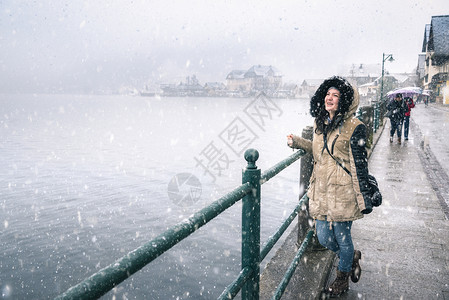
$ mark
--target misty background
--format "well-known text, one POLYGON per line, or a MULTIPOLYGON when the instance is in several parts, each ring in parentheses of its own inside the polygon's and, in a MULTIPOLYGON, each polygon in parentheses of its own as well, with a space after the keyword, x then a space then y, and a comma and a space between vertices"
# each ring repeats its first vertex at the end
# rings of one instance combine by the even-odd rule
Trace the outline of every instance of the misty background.
POLYGON ((448 0, 426 1, 393 1, 389 0, 363 1, 233 1, 174 1, 24 1, 0 0, 0 93, 117 93, 121 88, 130 86, 140 90, 146 85, 156 87, 163 83, 178 83, 190 75, 196 75, 201 84, 214 81, 225 82, 228 73, 236 69, 246 69, 258 64, 275 66, 283 75, 283 82, 299 82, 304 79, 323 78, 336 74, 340 65, 382 63, 382 52, 394 54, 395 62, 386 64, 386 70, 393 72, 413 72, 417 65, 418 55, 421 51, 425 25, 431 22, 431 16, 449 14, 448 0))

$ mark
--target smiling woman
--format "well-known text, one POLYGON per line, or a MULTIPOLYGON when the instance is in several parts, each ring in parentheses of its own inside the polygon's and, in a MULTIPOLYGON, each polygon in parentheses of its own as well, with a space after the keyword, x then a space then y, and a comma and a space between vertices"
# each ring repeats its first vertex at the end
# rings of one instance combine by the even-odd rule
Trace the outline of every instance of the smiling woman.
POLYGON ((351 234, 352 222, 361 218, 372 211, 372 198, 369 183, 367 159, 367 152, 365 147, 366 135, 366 126, 354 116, 359 104, 358 94, 354 92, 354 88, 343 78, 335 76, 324 81, 317 90, 311 100, 310 113, 315 118, 313 138, 312 142, 298 136, 290 136, 289 147, 300 148, 313 154, 314 165, 307 194, 309 198, 309 211, 316 224, 316 230, 319 241, 323 246, 336 253, 339 258, 336 280, 329 286, 328 293, 332 296, 338 296, 347 291, 349 287, 349 276, 354 283, 359 281, 361 270, 359 263, 361 252, 354 249, 351 234))
POLYGON ((329 88, 326 94, 325 101, 325 108, 328 113, 331 120, 333 119, 338 109, 340 96, 341 96, 340 92, 337 88, 333 87, 329 88))

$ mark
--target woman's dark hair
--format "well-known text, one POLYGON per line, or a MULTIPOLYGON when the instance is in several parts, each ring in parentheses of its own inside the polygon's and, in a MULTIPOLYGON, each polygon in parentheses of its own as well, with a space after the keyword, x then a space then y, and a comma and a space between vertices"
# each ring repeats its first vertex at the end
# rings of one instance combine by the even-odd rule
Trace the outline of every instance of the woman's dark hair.
POLYGON ((333 76, 322 83, 312 97, 310 103, 310 113, 316 120, 316 127, 317 133, 321 133, 328 132, 340 125, 346 112, 348 112, 350 106, 354 98, 354 90, 347 80, 338 76, 333 76), (325 108, 325 97, 330 87, 338 89, 340 93, 338 108, 334 118, 326 130, 325 122, 329 115, 325 108))

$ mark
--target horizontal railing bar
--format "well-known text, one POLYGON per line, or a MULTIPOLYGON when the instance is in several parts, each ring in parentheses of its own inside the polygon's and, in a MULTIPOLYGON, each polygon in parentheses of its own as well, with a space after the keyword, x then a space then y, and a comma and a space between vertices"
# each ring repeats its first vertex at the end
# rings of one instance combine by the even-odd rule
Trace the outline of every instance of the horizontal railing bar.
POLYGON ((281 282, 277 288, 271 300, 279 300, 282 296, 295 270, 309 243, 312 237, 314 232, 313 230, 309 230, 298 251, 290 265, 281 282))
POLYGON ((305 155, 305 151, 301 149, 300 149, 294 153, 267 170, 261 175, 261 184, 265 183, 266 182, 275 176, 283 170, 302 157, 301 156, 305 155))
POLYGON ((219 300, 232 299, 239 293, 242 288, 244 284, 248 279, 252 273, 252 271, 250 268, 246 267, 247 268, 242 269, 238 276, 222 293, 217 299, 219 300))
POLYGON ((188 219, 170 228, 151 241, 132 251, 114 263, 104 268, 83 281, 67 290, 64 294, 60 295, 55 299, 91 299, 98 298, 106 293, 159 256, 204 225, 241 199, 252 190, 251 186, 247 183, 241 185, 196 213, 188 219))
POLYGON ((260 261, 262 262, 263 260, 280 238, 295 218, 302 206, 308 199, 307 194, 305 194, 301 199, 294 209, 292 213, 290 215, 283 223, 274 235, 269 237, 269 238, 263 247, 263 248, 260 254, 260 261))

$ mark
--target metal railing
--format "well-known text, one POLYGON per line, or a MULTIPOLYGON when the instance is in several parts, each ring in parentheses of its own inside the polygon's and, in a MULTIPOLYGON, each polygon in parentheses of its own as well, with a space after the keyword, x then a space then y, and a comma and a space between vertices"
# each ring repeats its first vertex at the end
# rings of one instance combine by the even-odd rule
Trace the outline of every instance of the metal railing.
MULTIPOLYGON (((242 175, 242 184, 230 192, 199 211, 188 219, 170 228, 152 240, 124 256, 115 262, 99 271, 60 295, 55 299, 94 299, 102 296, 171 248, 230 207, 242 199, 242 270, 236 279, 224 290, 218 299, 232 299, 241 291, 242 300, 251 299, 259 299, 260 264, 294 219, 300 210, 304 208, 308 198, 304 195, 291 214, 283 223, 275 234, 269 238, 260 251, 260 221, 261 185, 269 180, 303 156, 306 152, 299 150, 261 174, 261 170, 257 168, 256 163, 259 156, 258 150, 250 149, 245 152, 244 156, 248 164, 242 175)), ((309 231, 282 281, 276 290, 273 299, 279 299, 284 291, 314 232, 309 231)))
POLYGON ((371 105, 359 107, 356 113, 356 117, 362 121, 366 126, 368 131, 367 134, 368 135, 367 148, 371 148, 373 140, 373 134, 376 133, 379 128, 383 125, 382 121, 384 118, 387 102, 385 98, 381 101, 374 101, 371 105))
MULTIPOLYGON (((257 150, 250 149, 245 152, 245 158, 248 164, 242 175, 242 184, 230 192, 199 211, 188 219, 170 228, 160 235, 79 283, 60 295, 55 299, 94 299, 100 297, 141 269, 227 209, 242 199, 242 270, 238 276, 223 292, 218 299, 232 299, 241 291, 242 300, 253 299, 259 299, 260 264, 295 218, 299 211, 306 206, 308 199, 306 195, 303 196, 290 215, 283 223, 274 235, 270 237, 261 250, 260 245, 260 221, 261 185, 269 180, 296 161, 305 155, 305 151, 299 150, 263 173, 257 168, 256 163, 259 156, 257 150)), ((368 129, 368 139, 367 146, 371 147, 373 134, 381 125, 383 119, 386 102, 382 102, 362 107, 357 112, 357 117, 365 123, 368 129)), ((313 235, 313 231, 308 230, 302 243, 295 257, 271 299, 280 299, 313 235)))

